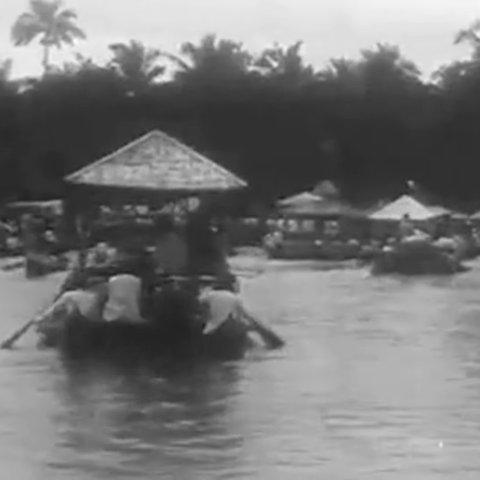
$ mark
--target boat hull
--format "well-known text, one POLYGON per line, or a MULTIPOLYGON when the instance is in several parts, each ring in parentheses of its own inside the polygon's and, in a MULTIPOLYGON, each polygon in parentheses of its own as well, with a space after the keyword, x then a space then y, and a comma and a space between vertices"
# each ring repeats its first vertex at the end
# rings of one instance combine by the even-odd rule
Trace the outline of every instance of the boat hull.
POLYGON ((54 348, 71 357, 131 357, 142 358, 148 360, 163 357, 184 359, 194 357, 228 360, 242 358, 250 346, 250 342, 247 331, 240 325, 232 321, 226 322, 218 331, 211 335, 205 335, 199 330, 180 328, 176 329, 168 328, 162 328, 155 324, 148 323, 142 324, 132 324, 121 322, 96 322, 78 316, 67 319, 62 327, 50 328, 43 328, 39 331, 41 347, 54 348))
POLYGON ((412 243, 410 244, 402 244, 391 251, 382 253, 376 256, 373 262, 372 269, 372 273, 377 275, 384 274, 425 275, 451 275, 469 270, 457 258, 428 243, 424 242, 412 243))

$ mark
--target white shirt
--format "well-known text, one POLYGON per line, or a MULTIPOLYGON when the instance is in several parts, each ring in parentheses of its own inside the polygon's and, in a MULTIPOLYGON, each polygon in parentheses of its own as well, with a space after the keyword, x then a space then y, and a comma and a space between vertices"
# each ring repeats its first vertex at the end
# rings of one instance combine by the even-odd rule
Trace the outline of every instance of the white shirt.
POLYGON ((137 277, 127 274, 122 274, 111 277, 108 283, 108 299, 104 309, 103 316, 105 321, 109 322, 121 320, 132 323, 143 323, 144 319, 141 317, 140 310, 141 280, 137 277))
POLYGON ((55 321, 58 314, 62 313, 65 318, 77 312, 89 320, 95 321, 101 320, 101 307, 102 301, 101 296, 98 292, 86 290, 72 290, 64 293, 48 310, 42 317, 46 320, 55 321))
POLYGON ((208 309, 207 318, 207 323, 203 332, 205 334, 209 334, 215 331, 227 320, 231 317, 240 318, 241 308, 241 303, 239 298, 235 293, 225 290, 212 290, 208 289, 201 293, 200 300, 208 309))

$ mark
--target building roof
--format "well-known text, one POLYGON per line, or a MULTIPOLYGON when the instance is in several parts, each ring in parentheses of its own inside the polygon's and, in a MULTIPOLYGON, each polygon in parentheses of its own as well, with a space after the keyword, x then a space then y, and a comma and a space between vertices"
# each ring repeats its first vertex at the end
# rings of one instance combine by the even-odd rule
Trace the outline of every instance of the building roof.
POLYGON ((127 189, 180 192, 223 191, 246 187, 247 183, 224 168, 163 132, 155 130, 130 143, 109 155, 69 175, 64 179, 69 183, 88 186, 105 187, 116 187, 127 189))
POLYGON ((12 211, 50 211, 55 214, 61 214, 63 211, 63 201, 59 199, 54 200, 34 201, 19 201, 7 203, 5 206, 6 209, 12 211))
POLYGON ((402 219, 405 215, 409 215, 411 220, 426 220, 438 217, 444 214, 437 209, 431 209, 413 198, 412 196, 404 195, 394 201, 388 204, 379 210, 373 213, 370 217, 375 220, 393 220, 397 221, 402 219))
POLYGON ((312 193, 323 198, 338 199, 341 195, 340 191, 337 185, 333 181, 329 180, 320 181, 313 189, 312 193))
POLYGON ((280 209, 280 212, 285 215, 299 216, 324 217, 340 217, 361 218, 365 218, 366 216, 364 212, 351 206, 344 202, 336 200, 329 200, 318 197, 315 199, 301 204, 291 205, 280 209))
POLYGON ((452 215, 454 214, 453 210, 447 208, 442 206, 428 206, 427 208, 431 211, 439 216, 448 215, 452 215))
POLYGON ((277 205, 281 207, 295 206, 304 204, 321 199, 321 197, 310 192, 301 192, 301 193, 282 199, 277 202, 277 205))

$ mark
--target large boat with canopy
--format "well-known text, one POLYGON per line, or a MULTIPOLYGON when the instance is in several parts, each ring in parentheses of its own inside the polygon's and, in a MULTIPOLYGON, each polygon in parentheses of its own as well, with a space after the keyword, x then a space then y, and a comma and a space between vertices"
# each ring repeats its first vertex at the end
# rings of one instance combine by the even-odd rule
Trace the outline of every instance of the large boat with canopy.
MULTIPOLYGON (((230 272, 221 239, 221 228, 213 228, 218 202, 232 192, 247 187, 246 182, 224 168, 163 132, 152 131, 115 152, 65 177, 67 195, 64 200, 65 233, 70 243, 78 252, 78 258, 59 295, 65 296, 67 292, 99 292, 111 285, 113 277, 136 277, 140 280, 138 289, 139 307, 137 315, 142 321, 130 322, 121 319, 94 321, 76 312, 52 310, 52 316, 30 323, 35 324, 43 346, 57 348, 70 355, 113 355, 127 352, 142 356, 170 354, 210 356, 228 358, 241 356, 250 345, 249 328, 244 328, 237 322, 226 321, 213 335, 204 335, 199 297, 204 290, 218 287, 233 290, 238 282, 230 272)), ((281 346, 281 340, 260 322, 251 319, 250 326, 272 345, 281 346)), ((102 308, 107 308, 109 300, 105 300, 102 308)))

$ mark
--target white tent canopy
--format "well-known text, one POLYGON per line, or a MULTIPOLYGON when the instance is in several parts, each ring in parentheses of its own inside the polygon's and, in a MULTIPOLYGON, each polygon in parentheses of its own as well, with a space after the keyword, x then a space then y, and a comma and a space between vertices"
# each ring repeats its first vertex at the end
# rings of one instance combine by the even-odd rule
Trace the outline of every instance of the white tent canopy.
POLYGON ((409 216, 411 220, 418 221, 423 221, 435 218, 443 215, 439 211, 432 210, 422 204, 410 196, 404 195, 379 210, 371 215, 370 218, 374 220, 381 220, 400 221, 405 215, 409 216))

